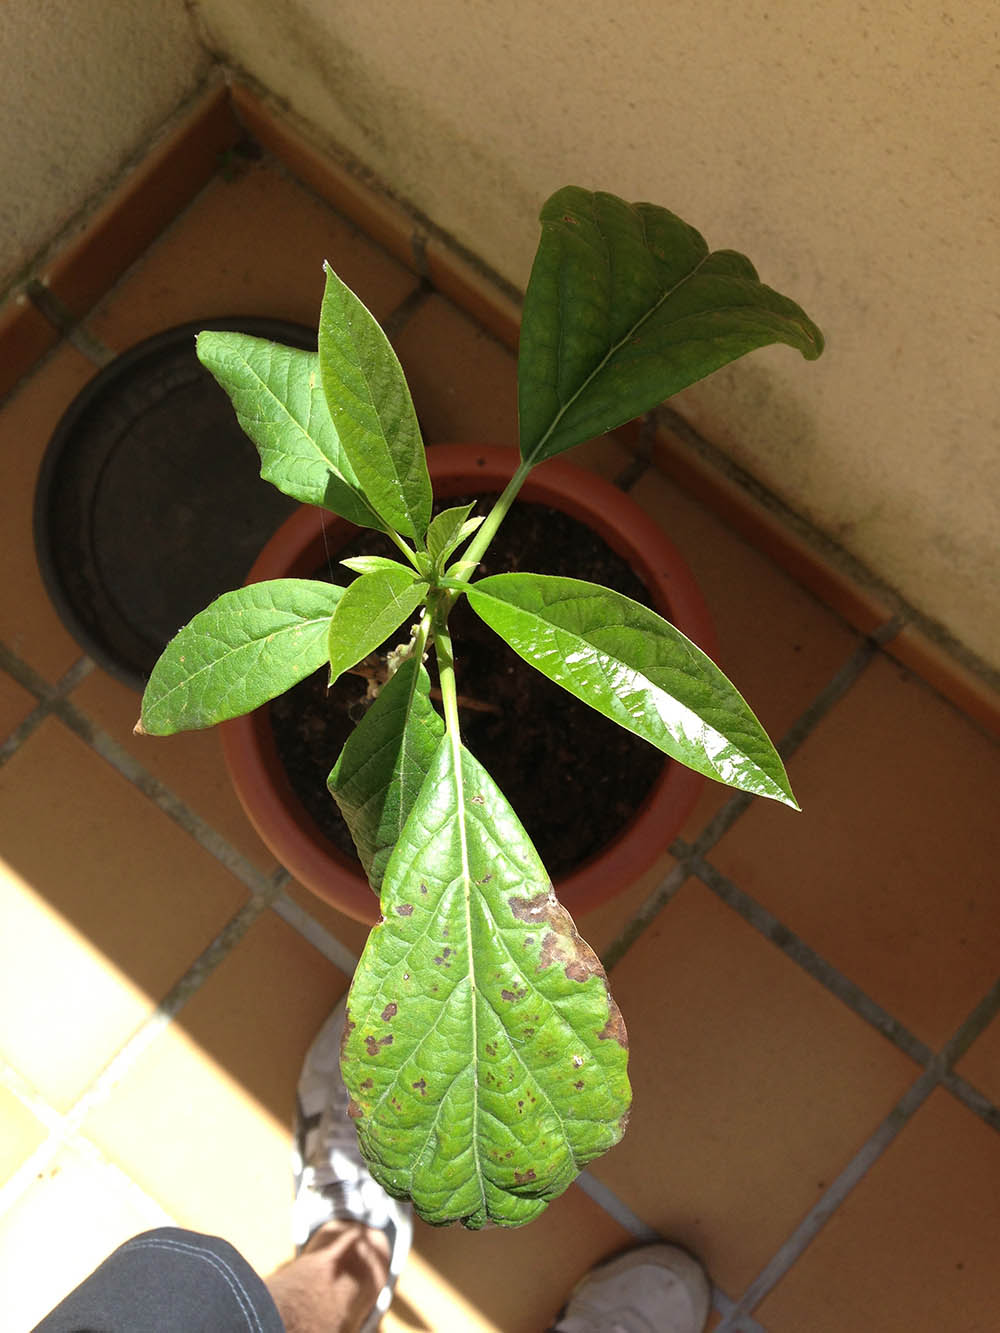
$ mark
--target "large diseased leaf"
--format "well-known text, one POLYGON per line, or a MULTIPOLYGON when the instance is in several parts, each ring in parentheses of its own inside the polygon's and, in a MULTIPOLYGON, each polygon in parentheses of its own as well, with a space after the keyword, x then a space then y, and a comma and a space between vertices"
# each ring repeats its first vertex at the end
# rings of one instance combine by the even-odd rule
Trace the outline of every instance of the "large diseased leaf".
POLYGON ((318 354, 238 333, 210 331, 198 335, 197 356, 229 395, 242 428, 259 449, 262 477, 299 502, 323 507, 359 525, 384 529, 385 525, 363 496, 332 422, 320 382, 318 354))
POLYGON ((329 777, 328 786, 348 826, 372 888, 379 893, 386 866, 422 786, 444 730, 444 723, 429 699, 430 681, 426 671, 415 657, 409 657, 395 670, 346 742, 329 777))
POLYGON ((762 284, 749 260, 731 250, 711 253, 700 234, 669 211, 648 203, 629 204, 613 195, 568 186, 551 197, 541 212, 542 234, 525 299, 519 351, 519 412, 522 458, 535 463, 618 426, 749 351, 771 343, 787 343, 812 360, 823 350, 821 331, 794 302, 762 284))
POLYGON ((427 587, 412 570, 398 563, 361 575, 346 588, 329 625, 328 648, 330 667, 330 683, 373 651, 409 617, 426 596, 427 587))
POLYGON ((374 317, 328 266, 319 329, 319 361, 323 388, 332 420, 352 468, 370 502, 386 522, 403 535, 421 540, 431 517, 432 495, 422 438, 405 377, 395 353, 374 317))
POLYGON ((155 665, 143 696, 140 730, 148 734, 167 735, 183 730, 202 729, 252 711, 318 669, 326 661, 328 628, 344 589, 319 580, 281 579, 256 583, 220 596, 173 637, 155 665))
POLYGON ((637 602, 601 586, 574 579, 525 573, 510 573, 487 577, 467 588, 471 607, 525 660, 580 699, 692 769, 718 781, 798 808, 780 759, 762 727, 735 688, 709 658, 669 622, 637 602))
POLYGON ((412 1198, 419 1214, 434 1225, 460 1221, 474 1229, 490 1222, 514 1226, 530 1221, 567 1187, 584 1165, 620 1140, 628 1113, 627 1037, 600 964, 557 901, 536 853, 510 807, 481 765, 450 736, 444 737, 387 870, 382 891, 383 920, 371 933, 350 992, 342 1062, 362 1149, 376 1179, 394 1196, 412 1198))

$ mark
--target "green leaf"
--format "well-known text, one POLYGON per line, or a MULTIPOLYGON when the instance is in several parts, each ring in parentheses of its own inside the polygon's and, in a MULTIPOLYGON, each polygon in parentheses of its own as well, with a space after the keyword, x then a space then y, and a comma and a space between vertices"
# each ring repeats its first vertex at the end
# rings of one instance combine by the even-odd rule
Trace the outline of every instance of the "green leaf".
POLYGON ((808 359, 815 359, 823 349, 823 335, 796 303, 760 283, 751 261, 731 250, 712 253, 699 233, 668 210, 646 203, 629 204, 613 195, 568 186, 551 197, 541 212, 542 234, 524 302, 519 352, 519 412, 522 458, 534 464, 618 426, 753 349, 780 341, 798 349, 808 359))
POLYGON ((155 665, 143 696, 139 730, 150 735, 168 735, 183 730, 202 729, 247 713, 292 687, 326 662, 328 626, 345 589, 322 581, 284 579, 259 582, 222 595, 196 616, 169 643, 155 665))
POLYGON ((304 503, 321 506, 359 525, 385 530, 385 525, 363 496, 332 422, 320 382, 318 355, 235 332, 207 332, 197 335, 197 355, 230 397, 242 428, 258 448, 261 459, 261 476, 287 495, 304 503))
POLYGON ((420 1216, 436 1225, 459 1220, 474 1229, 491 1222, 511 1226, 530 1221, 567 1187, 585 1164, 617 1143, 623 1132, 630 1102, 625 1028, 598 960, 554 897, 545 871, 515 814, 480 764, 450 736, 444 737, 386 871, 382 897, 383 921, 373 929, 351 987, 342 1065, 361 1146, 375 1178, 395 1197, 411 1197, 420 1216))
POLYGON ((331 686, 338 676, 355 665, 373 651, 409 617, 426 597, 427 583, 418 579, 415 572, 396 562, 391 562, 392 568, 363 574, 345 589, 329 625, 328 648, 331 686))
POLYGON ((440 569, 447 558, 465 538, 471 535, 483 522, 482 516, 469 520, 468 516, 474 506, 474 502, 466 505, 447 509, 438 514, 431 523, 427 533, 427 550, 434 564, 440 569))
POLYGON ((327 783, 350 830, 370 884, 376 892, 380 890, 386 866, 423 783, 444 731, 444 722, 429 700, 430 681, 426 671, 414 656, 405 660, 388 680, 344 746, 327 783))
POLYGON ((319 326, 319 361, 323 388, 332 420, 361 488, 382 518, 399 533, 420 540, 425 532, 431 515, 432 495, 423 442, 404 374, 393 350, 375 318, 327 265, 326 286, 319 326))
POLYGON ((798 808, 782 763, 767 735, 739 693, 712 661, 677 629, 649 608, 606 588, 575 579, 524 573, 488 576, 467 589, 471 607, 525 660, 578 698, 680 762, 717 781, 798 808))
POLYGON ((363 555, 343 559, 339 563, 354 572, 362 574, 374 572, 381 570, 395 570, 399 568, 407 569, 400 561, 387 557, 372 555, 363 555))

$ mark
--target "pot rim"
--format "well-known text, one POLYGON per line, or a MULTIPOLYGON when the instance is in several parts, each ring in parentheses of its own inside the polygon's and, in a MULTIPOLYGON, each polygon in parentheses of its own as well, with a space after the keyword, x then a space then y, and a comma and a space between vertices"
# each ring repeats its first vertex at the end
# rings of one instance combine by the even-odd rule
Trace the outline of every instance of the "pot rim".
MULTIPOLYGON (((265 705, 254 713, 226 723, 220 728, 226 761, 236 792, 259 835, 290 873, 335 909, 370 926, 379 920, 378 901, 360 868, 322 837, 294 791, 278 757, 265 705)), ((707 606, 682 556, 658 526, 627 494, 605 479, 565 460, 554 458, 533 468, 517 498, 550 505, 587 524, 635 569, 646 585, 656 609, 712 658, 716 656, 716 641, 707 606)), ((622 834, 554 885, 559 899, 573 915, 591 910, 630 886, 663 854, 693 809, 706 778, 675 761, 668 762, 622 834)), ((358 529, 355 525, 324 510, 304 505, 283 524, 261 553, 247 576, 246 583, 284 576, 309 577, 328 552, 345 544, 358 529)), ((519 462, 518 450, 503 447, 448 444, 427 447, 427 460, 436 496, 445 498, 477 490, 502 490, 519 462)))

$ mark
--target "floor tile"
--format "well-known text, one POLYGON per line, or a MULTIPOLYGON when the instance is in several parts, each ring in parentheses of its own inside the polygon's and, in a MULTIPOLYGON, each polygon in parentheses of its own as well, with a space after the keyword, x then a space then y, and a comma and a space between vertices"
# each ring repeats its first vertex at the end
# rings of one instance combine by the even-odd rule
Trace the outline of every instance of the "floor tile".
POLYGON ((113 1250, 139 1232, 173 1222, 155 1200, 146 1195, 116 1167, 108 1163, 85 1140, 76 1140, 62 1149, 20 1199, 0 1219, 0 1289, 3 1293, 4 1328, 7 1333, 28 1333, 38 1321, 85 1279, 113 1250))
POLYGON ((721 1288, 735 1299, 890 1110, 918 1073, 914 1066, 697 883, 689 882, 613 973, 614 991, 630 1031, 634 1108, 623 1143, 590 1168, 646 1222, 699 1255, 721 1288))
POLYGON ((133 728, 139 714, 140 696, 99 669, 86 678, 72 695, 72 702, 134 756, 145 769, 161 781, 230 844, 263 872, 273 871, 278 865, 272 853, 264 846, 243 811, 228 776, 217 731, 188 732, 165 738, 133 735, 133 728))
POLYGON ((905 671, 883 658, 877 659, 795 756, 789 770, 804 813, 794 816, 759 802, 724 839, 711 857, 718 867, 926 1042, 942 1045, 995 981, 1000 945, 1000 906, 995 889, 1000 847, 1000 824, 996 817, 996 793, 1000 788, 1000 751, 956 711, 905 671))
POLYGON ((401 1333, 405 1329, 468 1329, 488 1333, 533 1333, 550 1327, 576 1281, 593 1265, 627 1247, 631 1237, 579 1189, 575 1187, 551 1205, 540 1219, 526 1227, 512 1230, 499 1228, 473 1233, 458 1227, 435 1229, 417 1223, 414 1242, 414 1260, 404 1271, 394 1308, 383 1326, 387 1333, 401 1333))
POLYGON ((49 718, 0 771, 0 845, 7 873, 4 887, 18 928, 8 926, 0 936, 0 984, 5 992, 0 1010, 0 1049, 57 1107, 67 1106, 246 899, 246 889, 128 783, 55 720, 49 718))
POLYGON ((0 743, 37 707, 38 700, 29 692, 21 687, 6 674, 0 673, 0 743))
POLYGON ((754 1313, 771 1333, 854 1333, 861 1328, 867 1333, 938 1333, 943 1329, 961 1329, 965 1333, 986 1333, 996 1327, 998 1292, 996 1238, 1000 1224, 1000 1137, 940 1089, 932 1095, 849 1197, 791 1271, 754 1313))
POLYGON ((0 490, 0 529, 4 534, 4 596, 0 605, 0 640, 52 682, 80 656, 82 651, 62 625, 48 597, 36 562, 32 524, 36 481, 43 454, 64 410, 94 374, 96 369, 75 350, 63 346, 0 410, 0 435, 5 457, 4 483, 0 490))
POLYGON ((293 880, 286 887, 285 891, 292 900, 301 907, 327 931, 354 955, 360 957, 368 937, 370 927, 341 913, 297 881, 293 880))
POLYGON ((996 1105, 1000 1106, 1000 1017, 996 1017, 972 1045, 966 1055, 956 1064, 956 1072, 988 1097, 996 1105))
POLYGON ((59 333, 30 301, 24 292, 20 292, 0 307, 0 398, 7 394, 23 376, 29 374, 41 357, 59 341, 59 333))
POLYGON ((245 315, 267 316, 317 326, 324 283, 322 264, 325 259, 380 319, 389 314, 416 285, 415 277, 365 238, 358 231, 273 166, 260 163, 230 181, 217 176, 173 226, 97 308, 86 328, 117 352, 161 329, 201 317, 245 315))
POLYGON ((448 443, 494 444, 510 447, 517 445, 515 358, 498 342, 488 335, 443 297, 432 294, 406 324, 394 345, 405 372, 427 444, 448 443))
POLYGON ((263 1275, 291 1256, 290 1225, 291 1186, 290 1154, 295 1088, 305 1052, 348 980, 284 923, 266 913, 191 999, 176 1022, 147 1049, 110 1096, 90 1117, 85 1128, 94 1141, 177 1218, 178 1224, 221 1235, 232 1242, 263 1275))
POLYGON ((18 1167, 22 1165, 46 1137, 46 1129, 24 1102, 6 1087, 0 1085, 0 1184, 7 1180, 18 1167))

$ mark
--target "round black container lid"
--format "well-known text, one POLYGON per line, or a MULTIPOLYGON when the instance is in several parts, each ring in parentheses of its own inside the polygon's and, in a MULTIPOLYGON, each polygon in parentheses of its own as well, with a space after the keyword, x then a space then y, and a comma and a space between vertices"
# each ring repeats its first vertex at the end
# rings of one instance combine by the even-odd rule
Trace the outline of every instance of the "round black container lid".
POLYGON ((196 358, 195 335, 205 329, 234 330, 311 350, 316 348, 316 332, 295 324, 251 318, 202 320, 161 332, 118 357, 88 384, 65 412, 49 444, 40 473, 35 500, 35 543, 45 585, 66 627, 91 657, 117 678, 140 691, 168 639, 218 594, 240 586, 261 548, 298 503, 260 479, 258 452, 242 431, 227 395, 196 358))

